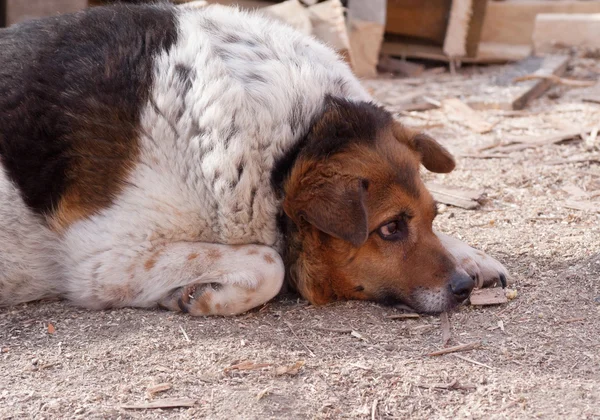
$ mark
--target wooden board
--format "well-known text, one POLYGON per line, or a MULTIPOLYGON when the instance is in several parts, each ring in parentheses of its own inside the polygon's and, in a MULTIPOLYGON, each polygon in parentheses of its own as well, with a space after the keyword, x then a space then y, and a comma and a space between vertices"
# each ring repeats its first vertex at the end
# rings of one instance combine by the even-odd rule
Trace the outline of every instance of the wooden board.
POLYGON ((507 0, 505 1, 490 1, 487 7, 481 35, 481 42, 487 42, 523 45, 531 45, 536 15, 543 13, 600 13, 600 1, 596 0, 589 1, 565 0, 550 1, 528 0, 507 0))
POLYGON ((540 14, 536 16, 533 37, 534 49, 536 53, 544 53, 552 51, 556 46, 567 47, 577 47, 600 48, 600 14, 540 14))
POLYGON ((561 76, 565 71, 569 60, 569 56, 558 55, 544 57, 530 57, 517 63, 506 66, 501 73, 492 79, 491 83, 481 95, 475 95, 468 98, 468 103, 472 108, 479 109, 519 110, 525 108, 530 101, 542 95, 552 84, 551 80, 542 78, 529 80, 521 82, 515 82, 516 78, 528 75, 552 75, 561 76), (489 93, 495 90, 494 94, 489 93))
MULTIPOLYGON (((464 63, 503 63, 515 61, 523 59, 529 56, 532 50, 531 46, 525 45, 524 46, 493 43, 480 43, 476 57, 464 57, 460 59, 464 63)), ((387 40, 383 43, 381 53, 401 57, 426 59, 444 62, 448 62, 449 58, 444 53, 442 47, 438 46, 409 43, 402 41, 391 40, 386 36, 387 40)))
POLYGON ((386 32, 413 38, 431 41, 438 45, 442 45, 444 41, 445 37, 449 11, 451 6, 451 0, 430 0, 426 1, 418 0, 388 0, 387 5, 386 32))

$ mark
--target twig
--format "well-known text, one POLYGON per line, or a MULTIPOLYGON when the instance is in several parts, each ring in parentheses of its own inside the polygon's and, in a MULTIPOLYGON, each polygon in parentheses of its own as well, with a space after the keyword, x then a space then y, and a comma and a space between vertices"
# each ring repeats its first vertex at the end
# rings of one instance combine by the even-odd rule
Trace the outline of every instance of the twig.
POLYGON ((345 334, 349 334, 353 331, 352 329, 340 328, 330 328, 319 326, 315 326, 314 329, 322 331, 338 333, 345 334))
POLYGON ((472 350, 477 348, 481 346, 481 342, 477 341, 465 344, 455 346, 442 349, 428 354, 430 356, 437 356, 456 352, 472 350))
POLYGON ((558 76, 554 75, 530 74, 515 78, 512 82, 518 82, 531 80, 542 79, 548 80, 554 83, 572 87, 586 87, 595 86, 597 82, 595 81, 585 81, 562 78, 558 76))
POLYGON ((121 408, 134 410, 139 409, 141 410, 146 409, 159 409, 170 408, 187 407, 191 407, 196 404, 196 400, 187 398, 168 398, 146 403, 138 404, 126 405, 122 405, 121 408))
POLYGON ((375 399, 373 402, 371 410, 371 420, 375 420, 376 419, 376 415, 377 409, 378 399, 375 399))
POLYGON ((389 315, 384 318, 395 320, 393 319, 415 319, 420 318, 420 315, 416 313, 401 313, 403 314, 399 314, 389 315))
POLYGON ((189 337, 186 332, 181 325, 179 327, 184 337, 187 342, 191 342, 190 338, 189 337))
POLYGON ((316 357, 314 353, 300 338, 295 332, 292 326, 289 322, 284 320, 284 322, 288 327, 292 333, 295 337, 300 343, 308 352, 311 358, 312 357, 316 357))
POLYGON ((471 385, 461 385, 456 378, 450 382, 446 384, 434 384, 430 385, 422 384, 415 384, 419 387, 429 389, 434 389, 457 390, 471 390, 476 388, 471 385))
POLYGON ((574 318, 571 318, 563 320, 562 323, 570 323, 583 321, 587 318, 583 317, 578 317, 574 318))
POLYGON ((462 154, 458 156, 462 158, 481 159, 511 159, 511 157, 510 156, 494 154, 462 154))
POLYGON ((446 346, 450 340, 451 339, 451 335, 449 319, 448 314, 447 312, 444 312, 440 314, 441 325, 442 331, 442 346, 446 346))
POLYGON ((456 354, 452 354, 452 356, 476 365, 480 366, 493 370, 493 367, 490 366, 477 361, 466 357, 461 355, 456 354))
POLYGON ((148 388, 147 391, 146 391, 150 397, 154 397, 154 395, 168 390, 172 388, 172 385, 168 383, 162 383, 148 388))

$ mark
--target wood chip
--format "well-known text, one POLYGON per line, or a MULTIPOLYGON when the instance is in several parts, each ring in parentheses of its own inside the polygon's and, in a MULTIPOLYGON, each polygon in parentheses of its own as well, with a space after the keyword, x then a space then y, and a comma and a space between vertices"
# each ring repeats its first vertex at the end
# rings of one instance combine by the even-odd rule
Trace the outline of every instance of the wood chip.
POLYGON ((470 301, 471 305, 483 306, 492 305, 502 304, 508 302, 508 300, 505 294, 503 289, 499 288, 491 288, 487 289, 478 289, 473 291, 470 296, 470 301))
POLYGON ((369 338, 357 331, 352 331, 350 335, 361 340, 366 341, 364 342, 369 342, 369 338))
POLYGON ((184 337, 187 342, 191 342, 191 341, 188 335, 182 326, 180 325, 179 327, 184 337))
POLYGON ((261 391, 256 395, 256 401, 259 401, 264 397, 269 394, 272 388, 271 387, 267 387, 261 391))
POLYGON ((239 371, 248 370, 254 370, 263 368, 271 366, 271 364, 269 363, 255 363, 251 361, 245 361, 238 363, 224 369, 224 372, 227 373, 234 370, 241 370, 239 371))
POLYGON ((385 318, 394 320, 403 319, 415 319, 420 318, 420 315, 416 313, 404 313, 400 314, 395 314, 386 316, 385 318))
POLYGON ((429 385, 423 384, 417 384, 418 387, 429 389, 433 389, 454 390, 469 390, 476 389, 476 387, 471 385, 462 385, 455 379, 450 382, 446 384, 433 384, 429 385))
POLYGON ((371 409, 371 420, 376 420, 377 411, 378 399, 375 399, 373 402, 371 409))
POLYGON ((57 331, 56 330, 53 324, 52 323, 48 323, 47 327, 47 331, 49 334, 53 334, 57 331))
POLYGON ((447 118, 451 121, 455 122, 468 128, 477 133, 483 134, 491 131, 494 125, 489 123, 482 118, 479 113, 460 100, 455 98, 452 98, 441 101, 442 108, 446 114, 447 118))
POLYGON ((571 318, 560 321, 563 323, 567 323, 580 322, 586 320, 586 318, 584 317, 578 317, 574 318, 571 318))
POLYGON ((301 360, 300 360, 291 365, 285 366, 281 366, 276 368, 275 373, 278 376, 285 375, 289 375, 293 376, 298 374, 301 368, 305 365, 305 361, 301 360))
POLYGON ((126 409, 134 410, 155 409, 177 408, 182 407, 193 407, 196 403, 196 399, 184 398, 167 398, 146 403, 126 405, 122 405, 121 408, 126 409))
POLYGON ((466 188, 450 187, 432 183, 426 183, 426 186, 433 196, 435 200, 441 203, 470 210, 480 208, 480 203, 484 198, 486 193, 482 190, 474 190, 466 188))
POLYGON ((510 139, 508 145, 500 145, 490 149, 495 153, 509 153, 522 150, 555 144, 557 144, 568 141, 579 139, 582 133, 589 133, 592 128, 574 128, 557 133, 538 137, 525 137, 510 139))
POLYGON ((444 312, 440 314, 440 315, 442 334, 442 346, 446 346, 449 342, 451 338, 451 334, 450 325, 448 314, 447 312, 444 312))
POLYGON ((452 354, 452 356, 468 362, 476 365, 484 367, 488 369, 493 370, 493 367, 490 366, 477 361, 461 355, 456 354, 452 354))
POLYGON ((164 392, 172 388, 172 385, 168 383, 162 383, 148 388, 146 392, 147 392, 150 397, 154 397, 154 395, 159 393, 164 392))
POLYGON ((481 346, 481 342, 477 341, 473 342, 459 345, 442 349, 428 354, 428 356, 436 356, 448 354, 456 352, 473 350, 481 346))
POLYGON ((600 211, 600 203, 596 202, 586 201, 568 201, 564 203, 564 207, 571 209, 595 213, 600 211))

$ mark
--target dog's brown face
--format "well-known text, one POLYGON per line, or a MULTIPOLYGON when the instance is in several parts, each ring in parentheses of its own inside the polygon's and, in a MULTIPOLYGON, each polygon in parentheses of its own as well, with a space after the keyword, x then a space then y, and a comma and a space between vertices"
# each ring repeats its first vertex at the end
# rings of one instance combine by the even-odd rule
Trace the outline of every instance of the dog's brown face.
POLYGON ((292 257, 290 273, 291 280, 301 294, 315 305, 347 299, 373 300, 388 303, 404 303, 421 312, 438 312, 446 310, 465 300, 473 286, 473 280, 464 273, 456 272, 455 261, 442 246, 432 229, 432 223, 436 215, 436 204, 419 176, 420 163, 433 172, 450 172, 455 166, 452 156, 432 138, 412 132, 393 120, 386 112, 371 105, 336 101, 313 127, 304 150, 293 168, 285 189, 284 210, 297 228, 289 242, 292 257), (376 126, 366 130, 364 124, 376 126), (338 143, 330 148, 325 145, 338 143))

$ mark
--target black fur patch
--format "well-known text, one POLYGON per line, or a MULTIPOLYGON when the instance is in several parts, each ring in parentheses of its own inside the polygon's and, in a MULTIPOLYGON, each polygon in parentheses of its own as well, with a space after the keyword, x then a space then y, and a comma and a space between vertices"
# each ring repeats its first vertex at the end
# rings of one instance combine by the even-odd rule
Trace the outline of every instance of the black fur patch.
POLYGON ((182 64, 177 64, 175 67, 175 71, 177 75, 182 82, 184 86, 186 92, 190 90, 192 86, 193 78, 192 68, 182 64))
MULTIPOLYGON (((309 159, 323 159, 340 152, 355 144, 363 144, 374 146, 376 141, 378 130, 391 124, 392 120, 391 114, 382 108, 368 102, 355 102, 336 97, 328 96, 325 101, 324 111, 314 119, 307 134, 299 139, 296 144, 283 155, 276 160, 271 175, 271 182, 276 191, 282 193, 284 181, 289 175, 294 164, 300 155, 309 159)), ((300 118, 298 109, 293 109, 290 124, 297 125, 300 118)))
POLYGON ((153 58, 159 51, 169 49, 177 40, 173 8, 168 6, 115 5, 93 8, 74 14, 23 23, 4 30, 0 34, 0 158, 8 175, 18 187, 27 205, 40 213, 50 213, 66 192, 82 201, 80 205, 94 207, 109 205, 123 176, 123 169, 136 154, 140 109, 147 100, 152 83, 153 58))

